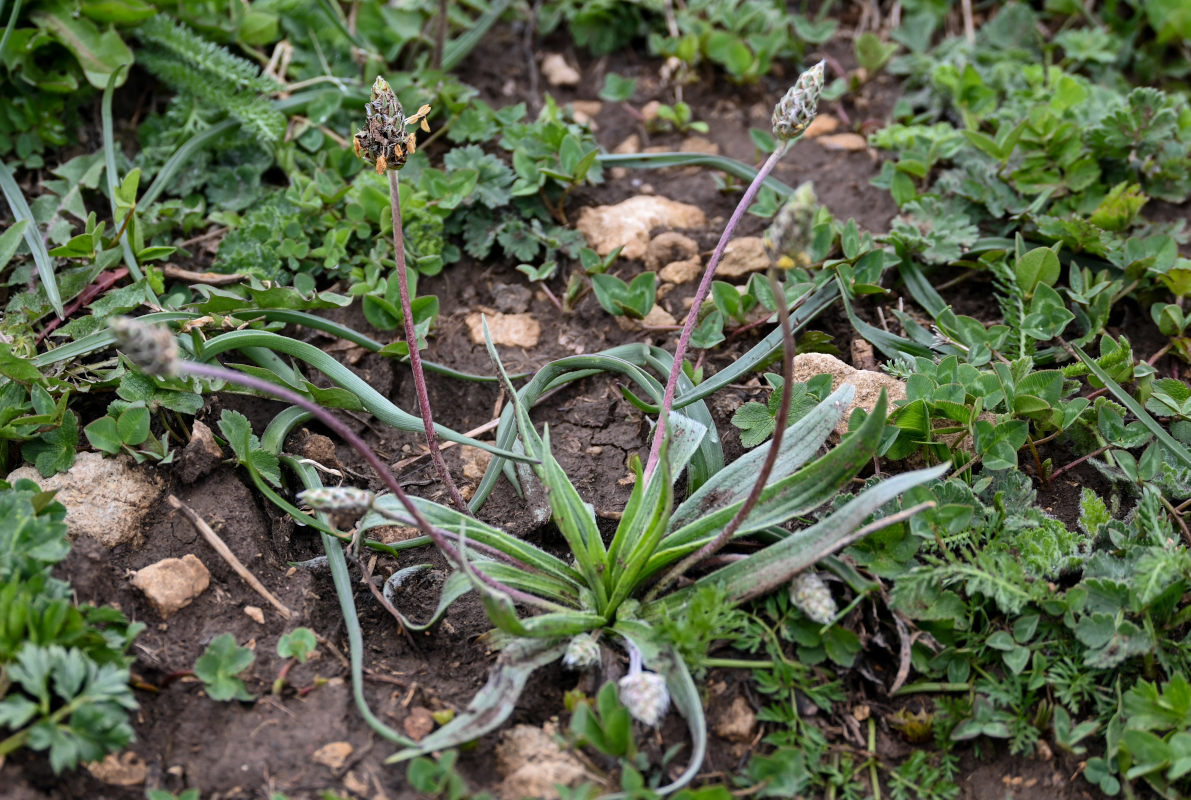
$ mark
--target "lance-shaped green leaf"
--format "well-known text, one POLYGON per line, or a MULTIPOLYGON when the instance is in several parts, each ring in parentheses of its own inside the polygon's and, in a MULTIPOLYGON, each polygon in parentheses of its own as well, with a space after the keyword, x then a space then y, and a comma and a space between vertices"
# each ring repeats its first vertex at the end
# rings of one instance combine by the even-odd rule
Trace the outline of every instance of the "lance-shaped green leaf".
POLYGON ((609 595, 607 610, 610 615, 636 589, 647 563, 667 530, 672 506, 673 491, 670 473, 670 461, 666 453, 664 444, 660 470, 655 472, 647 487, 641 488, 645 482, 638 459, 634 464, 637 481, 610 548, 605 573, 608 577, 609 595))
POLYGON ((584 575, 587 585, 596 596, 596 608, 606 609, 607 592, 602 579, 601 570, 607 563, 607 553, 597 525, 594 510, 590 505, 584 502, 565 472, 554 458, 550 450, 549 431, 547 427, 542 440, 542 449, 539 455, 541 463, 535 470, 547 490, 553 520, 566 540, 571 553, 575 556, 579 569, 584 575))
MULTIPOLYGON (((843 385, 787 429, 768 483, 775 483, 787 477, 813 457, 836 426, 844 409, 854 396, 855 387, 849 384, 843 385)), ((709 482, 693 493, 675 509, 671 522, 671 530, 677 530, 718 508, 743 501, 752 488, 752 479, 757 475, 772 445, 770 441, 745 454, 728 466, 718 472, 709 482)))
MULTIPOLYGON (((464 515, 459 511, 420 497, 408 497, 430 524, 456 535, 465 533, 469 540, 492 547, 524 564, 531 569, 546 573, 578 589, 584 586, 583 575, 557 557, 494 526, 464 515)), ((363 532, 379 526, 390 525, 394 522, 413 526, 414 522, 403 505, 393 495, 382 495, 375 500, 375 505, 387 513, 370 512, 361 520, 359 530, 363 532)))
POLYGON ((552 517, 567 543, 587 586, 595 595, 597 609, 606 608, 607 591, 599 572, 606 562, 606 551, 595 518, 594 509, 584 502, 566 474, 551 454, 548 427, 541 438, 537 435, 525 407, 508 377, 490 336, 485 320, 482 324, 486 347, 511 399, 518 430, 527 454, 539 462, 534 467, 534 471, 545 487, 552 517))
MULTIPOLYGON (((688 461, 688 494, 696 490, 724 467, 723 450, 713 417, 703 400, 684 406, 683 416, 705 427, 705 432, 698 444, 698 448, 688 461)), ((660 347, 653 346, 646 349, 643 361, 663 375, 668 375, 674 364, 672 355, 660 347)), ((677 392, 684 393, 694 389, 694 383, 683 373, 678 376, 677 392)), ((677 465, 682 431, 675 431, 679 434, 670 444, 671 460, 677 465)), ((672 464, 672 480, 678 480, 682 471, 672 464)), ((664 391, 659 382, 659 395, 664 391)))
MULTIPOLYGON (((838 446, 796 473, 765 487, 757 504, 737 530, 736 535, 741 536, 784 523, 793 517, 814 509, 834 497, 872 457, 878 447, 885 424, 886 397, 883 392, 877 405, 858 431, 848 435, 838 446)), ((713 539, 735 514, 741 502, 719 509, 675 531, 663 540, 664 550, 660 550, 651 561, 648 572, 652 573, 713 539)))
POLYGON ((942 476, 950 468, 950 464, 942 464, 935 467, 906 473, 886 479, 863 493, 832 514, 811 527, 792 533, 786 538, 744 559, 735 562, 699 579, 691 586, 667 595, 643 610, 643 616, 650 617, 666 608, 673 612, 683 607, 692 593, 702 587, 724 585, 729 603, 738 604, 773 591, 792 579, 795 574, 865 535, 862 525, 867 517, 887 502, 903 492, 942 476))
POLYGON ((519 640, 506 646, 490 673, 486 685, 478 692, 464 711, 453 718, 451 722, 426 736, 414 746, 403 749, 388 758, 386 763, 398 763, 432 752, 460 745, 473 740, 497 728, 512 714, 517 700, 534 670, 561 657, 566 648, 566 641, 519 640))
MULTIPOLYGON (((315 346, 266 331, 245 330, 231 332, 214 337, 202 346, 201 357, 205 359, 235 349, 261 347, 298 358, 323 374, 334 383, 356 395, 365 408, 382 422, 403 431, 419 432, 425 429, 420 418, 402 410, 332 357, 315 346)), ((447 440, 476 447, 512 460, 524 460, 525 456, 497 448, 437 424, 435 428, 438 435, 447 440)))

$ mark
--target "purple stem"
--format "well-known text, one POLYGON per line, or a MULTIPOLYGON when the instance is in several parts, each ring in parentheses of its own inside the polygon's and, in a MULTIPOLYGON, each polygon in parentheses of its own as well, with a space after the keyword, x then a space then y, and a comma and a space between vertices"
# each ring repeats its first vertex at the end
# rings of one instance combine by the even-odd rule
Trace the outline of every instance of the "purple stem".
MULTIPOLYGON (((374 470, 384 484, 402 504, 418 528, 429 537, 443 554, 458 568, 463 569, 461 555, 440 530, 430 524, 408 497, 387 467, 370 447, 349 427, 319 405, 283 386, 220 366, 182 360, 179 367, 183 373, 226 381, 270 395, 299 407, 313 415, 360 454, 374 470)), ((505 593, 518 602, 551 611, 563 610, 559 606, 504 584, 472 566, 477 578, 492 588, 505 593)))
POLYGON ((792 361, 794 353, 794 343, 783 289, 778 283, 771 268, 768 277, 771 291, 775 298, 784 298, 777 305, 777 313, 782 334, 783 351, 782 362, 783 388, 771 443, 762 467, 746 499, 725 528, 712 540, 682 560, 665 575, 648 593, 645 602, 649 602, 693 566, 719 551, 724 545, 728 543, 759 501, 774 467, 782 444, 789 418, 793 379, 792 361))
POLYGON ((451 477, 437 441, 423 368, 420 356, 409 288, 403 242, 403 235, 399 195, 398 173, 392 170, 388 172, 396 264, 405 335, 408 346, 410 363, 415 385, 415 389, 430 455, 440 479, 445 486, 454 505, 465 515, 472 516, 472 512, 451 477))
POLYGON ((667 417, 673 405, 678 377, 681 372, 684 357, 696 324, 699 311, 709 292, 719 262, 728 243, 745 212, 759 191, 765 179, 788 149, 788 143, 783 143, 766 160, 745 192, 729 220, 709 261, 698 287, 675 350, 673 365, 668 377, 663 400, 660 408, 658 424, 652 442, 644 473, 645 480, 649 480, 656 468, 667 427, 667 417))

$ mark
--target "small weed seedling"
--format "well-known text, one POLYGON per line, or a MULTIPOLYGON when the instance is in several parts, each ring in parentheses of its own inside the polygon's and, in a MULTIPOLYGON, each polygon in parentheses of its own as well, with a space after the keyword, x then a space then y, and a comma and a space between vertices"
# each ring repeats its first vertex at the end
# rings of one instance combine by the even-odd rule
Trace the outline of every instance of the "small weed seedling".
POLYGON ((277 645, 277 653, 282 657, 288 659, 281 669, 272 686, 272 693, 279 696, 286 686, 289 673, 296 664, 304 664, 315 653, 317 646, 317 640, 313 631, 304 627, 300 627, 281 636, 277 645))
POLYGON ((250 702, 256 699, 248 690, 240 675, 252 666, 255 660, 255 655, 249 648, 237 645, 234 636, 228 632, 214 638, 194 664, 194 673, 203 683, 208 696, 215 701, 230 701, 234 700, 250 702))

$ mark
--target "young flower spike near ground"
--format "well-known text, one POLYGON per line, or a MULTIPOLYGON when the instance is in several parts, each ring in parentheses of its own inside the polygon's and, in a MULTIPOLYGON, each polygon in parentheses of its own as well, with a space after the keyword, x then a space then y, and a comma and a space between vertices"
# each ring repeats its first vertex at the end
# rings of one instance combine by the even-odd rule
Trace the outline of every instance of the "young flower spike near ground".
POLYGON ((425 104, 413 115, 406 117, 402 106, 392 89, 382 77, 378 76, 373 84, 370 101, 365 106, 366 126, 355 134, 353 142, 356 154, 375 166, 377 174, 387 174, 390 195, 395 261, 405 335, 420 413, 431 458, 439 476, 456 507, 464 513, 470 513, 468 506, 451 477, 438 445, 421 358, 412 308, 412 302, 406 265, 400 203, 398 171, 404 166, 409 155, 415 153, 417 129, 430 131, 425 118, 431 109, 425 104), (416 124, 417 128, 408 131, 407 126, 416 124))

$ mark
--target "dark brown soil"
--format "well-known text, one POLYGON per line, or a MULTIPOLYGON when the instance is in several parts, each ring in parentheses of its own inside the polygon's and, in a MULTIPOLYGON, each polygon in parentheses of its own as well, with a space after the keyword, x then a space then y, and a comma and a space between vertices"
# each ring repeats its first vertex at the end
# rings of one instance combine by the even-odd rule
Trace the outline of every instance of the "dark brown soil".
MULTIPOLYGON (((148 766, 147 786, 201 789, 203 799, 267 797, 274 790, 295 798, 315 798, 327 789, 351 797, 412 798, 403 767, 383 764, 396 747, 372 733, 353 704, 343 619, 328 572, 289 567, 320 552, 317 536, 279 521, 240 471, 226 465, 195 484, 183 485, 170 468, 161 468, 172 492, 209 522, 264 585, 296 613, 288 622, 257 595, 212 551, 184 517, 164 504, 148 521, 143 548, 106 550, 80 540, 60 571, 77 587, 79 601, 112 604, 149 625, 134 647, 140 704, 133 750, 148 766), (211 586, 191 605, 164 622, 126 581, 128 573, 167 556, 197 555, 211 571, 211 586), (253 703, 213 703, 192 678, 183 677, 212 638, 226 632, 256 651, 247 686, 260 699, 253 703), (275 652, 279 636, 301 624, 325 638, 316 658, 289 673, 291 689, 274 698, 269 689, 284 662, 275 652), (317 750, 334 741, 350 743, 351 755, 334 770, 313 758, 317 750), (263 609, 263 625, 244 612, 247 605, 263 609)), ((476 600, 464 597, 431 632, 403 638, 395 621, 375 602, 352 563, 356 605, 363 630, 367 701, 380 720, 400 730, 415 709, 464 709, 495 659, 483 636, 491 627, 476 600)), ((557 458, 601 517, 613 517, 629 495, 627 459, 648 444, 648 422, 620 396, 610 377, 576 382, 535 408, 535 420, 549 423, 557 458)), ((462 318, 479 307, 495 307, 506 284, 525 284, 510 264, 463 262, 422 285, 442 302, 441 320, 425 357, 467 372, 490 373, 487 353, 470 339, 462 318)), ((867 186, 880 165, 868 152, 833 152, 809 142, 799 145, 776 172, 788 184, 814 179, 820 198, 839 218, 855 217, 865 230, 885 231, 896 210, 887 194, 867 186)), ((1057 758, 1024 759, 991 749, 981 757, 965 752, 962 785, 964 798, 1072 800, 1097 796, 1076 774, 1080 766, 1057 758)), ((529 298, 528 309, 542 324, 541 342, 530 351, 503 350, 509 370, 530 371, 558 357, 642 339, 672 348, 672 332, 623 332, 589 295, 572 314, 561 315, 540 290, 529 298)), ((740 87, 711 79, 686 88, 686 100, 711 127, 709 137, 727 155, 754 162, 748 127, 767 128, 771 105, 793 76, 778 74, 756 86, 740 87)), ((711 220, 707 230, 693 232, 702 249, 711 250, 736 197, 718 193, 712 172, 693 169, 643 172, 577 192, 569 208, 615 201, 646 191, 699 204, 711 220)), ((0 795, 19 798, 141 798, 144 787, 122 788, 97 781, 85 770, 54 777, 44 758, 23 754, 8 759, 0 795)), ((532 84, 517 33, 503 28, 488 36, 463 71, 495 104, 525 99, 532 84)), ((500 399, 493 384, 462 383, 430 375, 430 390, 437 421, 462 432, 490 421, 500 399)), ((565 715, 563 696, 576 680, 556 666, 541 670, 519 703, 512 722, 541 723, 565 715)), ((405 369, 374 355, 344 352, 345 362, 403 409, 417 407, 405 369)), ((502 482, 480 514, 547 547, 556 546, 557 533, 534 523, 507 482, 502 482)), ((606 104, 596 120, 601 144, 610 150, 635 131, 647 145, 679 146, 682 135, 649 136, 623 107, 606 104)), ((434 563, 405 593, 406 612, 423 619, 432 610, 444 573, 439 558, 424 550, 404 557, 399 565, 434 563)), ((867 684, 868 704, 878 719, 878 756, 894 764, 913 749, 884 720, 898 707, 867 684)), ((896 85, 879 77, 845 111, 854 124, 885 118, 896 97, 896 85)), ((591 59, 554 41, 583 72, 581 87, 554 92, 560 101, 594 98, 611 63, 591 59)), ((354 421, 391 463, 420 452, 420 437, 354 421)), ((460 768, 475 789, 494 786, 493 736, 461 755, 460 768)), ((704 772, 721 777, 741 768, 754 748, 713 738, 704 772)), ((279 408, 268 402, 214 397, 201 417, 213 426, 223 406, 246 412, 258 433, 279 408)), ((1088 473, 1070 473, 1044 494, 1044 506, 1069 521, 1088 473)), ((655 63, 631 57, 614 65, 617 73, 638 78, 643 99, 674 99, 658 82, 655 63)), ((399 475, 412 493, 442 498, 426 459, 399 475)), ((704 365, 714 373, 757 341, 746 335, 716 350, 704 365)), ((837 308, 816 321, 847 355, 849 326, 837 308)), ((720 424, 749 393, 729 389, 714 404, 720 424)), ((739 673, 715 672, 707 684, 732 686, 728 698, 743 690, 739 673)), ((848 741, 841 721, 859 703, 850 700, 827 723, 841 743, 848 741)), ((679 319, 691 286, 672 291, 663 304, 679 319)), ((354 454, 340 445, 334 455, 347 468, 366 473, 354 454)), ((675 724, 663 730, 666 746, 683 741, 684 728, 675 724)), ((716 700, 710 704, 711 728, 728 703, 716 700)), ((755 234, 765 223, 749 216, 741 233, 755 234)), ((738 438, 726 430, 728 456, 739 454, 738 438)), ((845 43, 831 50, 847 66, 851 47, 845 43)), ((460 475, 460 449, 452 448, 447 463, 460 475)), ((343 321, 367 330, 358 313, 344 312, 343 321)), ((375 572, 387 576, 397 564, 382 558, 375 572)))

